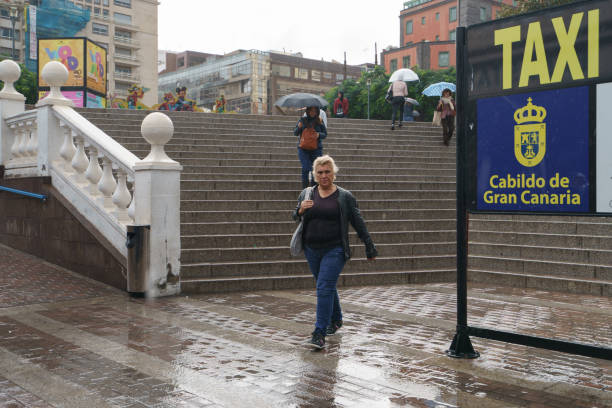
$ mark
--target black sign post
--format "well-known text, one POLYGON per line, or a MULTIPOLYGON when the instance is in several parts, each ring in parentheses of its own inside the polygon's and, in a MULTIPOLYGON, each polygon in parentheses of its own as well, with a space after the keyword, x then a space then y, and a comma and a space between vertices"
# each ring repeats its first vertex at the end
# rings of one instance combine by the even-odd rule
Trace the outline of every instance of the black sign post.
POLYGON ((610 131, 612 104, 597 94, 612 91, 612 31, 605 29, 612 25, 612 0, 589 0, 519 16, 457 29, 457 329, 447 355, 458 358, 475 358, 480 355, 472 346, 470 336, 612 360, 612 348, 544 338, 505 331, 469 326, 467 309, 468 213, 486 213, 611 216, 612 211, 612 179, 608 173, 612 171, 606 160, 597 161, 598 157, 611 157, 612 142, 608 142, 610 131), (597 155, 597 148, 604 150, 608 153, 604 156, 597 155))

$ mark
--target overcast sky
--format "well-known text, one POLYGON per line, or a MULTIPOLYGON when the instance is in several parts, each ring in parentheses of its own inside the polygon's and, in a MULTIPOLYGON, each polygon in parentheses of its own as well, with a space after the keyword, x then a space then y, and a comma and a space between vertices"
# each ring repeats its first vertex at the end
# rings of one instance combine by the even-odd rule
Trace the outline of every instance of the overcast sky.
POLYGON ((310 0, 304 1, 284 0, 160 0, 159 12, 159 49, 174 51, 190 50, 218 54, 228 53, 238 49, 256 49, 264 51, 274 50, 292 52, 300 52, 307 58, 343 61, 343 52, 347 53, 347 63, 353 65, 374 61, 374 42, 378 44, 378 52, 390 45, 399 46, 399 14, 403 6, 403 0, 310 0))

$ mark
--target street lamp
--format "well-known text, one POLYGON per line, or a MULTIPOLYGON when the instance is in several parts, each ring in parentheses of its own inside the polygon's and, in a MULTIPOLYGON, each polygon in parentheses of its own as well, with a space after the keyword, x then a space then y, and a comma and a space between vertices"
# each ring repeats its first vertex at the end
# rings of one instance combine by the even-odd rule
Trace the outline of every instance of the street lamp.
POLYGON ((11 58, 14 60, 18 60, 15 56, 15 24, 17 20, 19 17, 19 10, 16 6, 11 6, 9 10, 9 17, 11 22, 12 30, 11 34, 12 38, 12 43, 11 58))
POLYGON ((370 95, 371 79, 367 79, 366 83, 368 91, 368 97, 367 114, 367 118, 369 121, 370 117, 370 95))

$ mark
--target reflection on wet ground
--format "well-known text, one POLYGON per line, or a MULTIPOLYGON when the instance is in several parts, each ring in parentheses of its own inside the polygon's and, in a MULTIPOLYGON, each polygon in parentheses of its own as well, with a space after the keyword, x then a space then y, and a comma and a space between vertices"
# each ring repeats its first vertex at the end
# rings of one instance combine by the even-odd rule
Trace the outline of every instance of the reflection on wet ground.
MULTIPOLYGON (((308 290, 185 296, 151 300, 133 299, 111 288, 83 279, 22 254, 0 247, 1 254, 9 266, 0 275, 0 286, 4 288, 0 300, 0 407, 86 406, 91 407, 417 407, 439 408, 458 407, 612 407, 612 362, 474 338, 473 345, 483 355, 477 360, 455 360, 444 356, 455 328, 455 296, 453 284, 410 285, 346 288, 340 290, 345 323, 336 336, 329 336, 326 349, 316 353, 302 346, 312 329, 316 297, 308 290)), ((470 324, 606 346, 612 346, 612 303, 610 299, 521 289, 471 285, 469 303, 470 324)))

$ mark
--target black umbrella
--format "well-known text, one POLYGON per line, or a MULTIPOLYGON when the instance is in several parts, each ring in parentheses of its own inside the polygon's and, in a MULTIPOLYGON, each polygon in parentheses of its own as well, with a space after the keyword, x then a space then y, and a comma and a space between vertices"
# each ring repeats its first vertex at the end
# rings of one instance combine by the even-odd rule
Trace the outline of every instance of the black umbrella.
POLYGON ((314 106, 319 108, 328 105, 328 102, 323 98, 319 96, 313 94, 307 93, 294 93, 282 97, 278 99, 275 103, 276 106, 283 107, 292 107, 297 108, 314 106))

